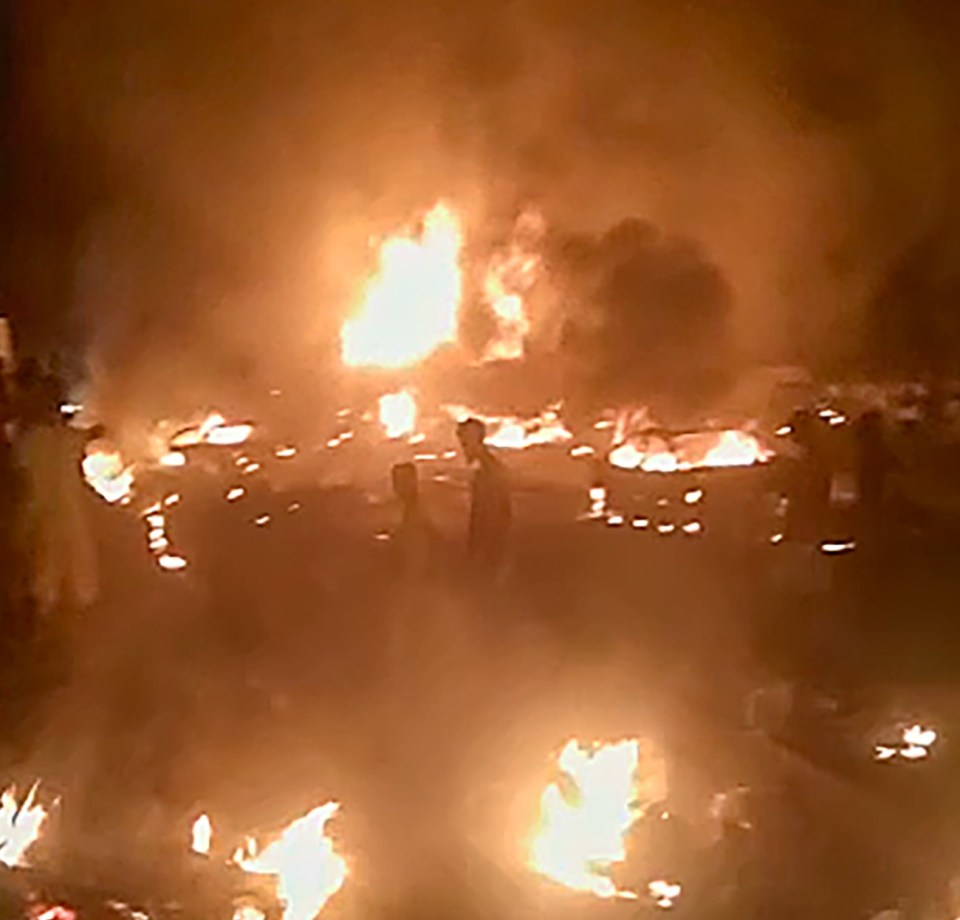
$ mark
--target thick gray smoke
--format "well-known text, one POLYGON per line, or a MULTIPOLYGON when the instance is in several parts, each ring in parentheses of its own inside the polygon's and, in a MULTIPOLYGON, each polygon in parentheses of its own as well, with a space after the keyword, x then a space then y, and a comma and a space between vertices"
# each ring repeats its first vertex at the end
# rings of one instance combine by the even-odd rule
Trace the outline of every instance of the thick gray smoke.
POLYGON ((951 286, 959 208, 953 150, 957 137, 956 16, 933 5, 804 2, 724 4, 657 2, 494 2, 472 7, 452 3, 170 2, 72 2, 23 13, 25 88, 43 140, 66 184, 77 180, 79 245, 54 270, 69 271, 75 304, 89 333, 91 362, 105 388, 132 403, 198 403, 225 380, 257 385, 280 367, 322 368, 368 263, 368 237, 448 195, 478 228, 522 199, 540 204, 551 227, 600 235, 627 218, 650 222, 664 237, 687 240, 724 279, 727 339, 732 353, 753 361, 803 360, 830 370, 861 354, 877 300, 893 301, 890 309, 940 309, 951 286), (905 291, 890 281, 919 247, 934 266, 905 291))

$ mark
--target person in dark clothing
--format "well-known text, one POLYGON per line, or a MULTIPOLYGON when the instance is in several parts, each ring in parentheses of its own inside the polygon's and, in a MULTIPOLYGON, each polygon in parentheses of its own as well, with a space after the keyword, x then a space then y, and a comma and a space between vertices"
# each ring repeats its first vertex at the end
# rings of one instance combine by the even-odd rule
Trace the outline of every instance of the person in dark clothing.
POLYGON ((474 570, 486 579, 497 580, 502 574, 505 561, 507 540, 512 520, 509 486, 504 466, 485 444, 486 426, 478 418, 468 418, 457 426, 457 435, 467 461, 476 468, 471 486, 471 503, 468 534, 468 557, 474 570))
POLYGON ((857 468, 860 518, 865 524, 874 524, 878 522, 885 494, 887 477, 892 465, 892 459, 884 435, 882 414, 877 410, 870 410, 862 415, 858 421, 856 429, 857 453, 857 468))
POLYGON ((824 458, 822 446, 819 442, 816 417, 806 410, 797 410, 791 418, 792 440, 799 453, 792 467, 788 489, 789 506, 788 521, 788 536, 791 540, 806 543, 818 542, 822 538, 829 512, 831 472, 824 458))

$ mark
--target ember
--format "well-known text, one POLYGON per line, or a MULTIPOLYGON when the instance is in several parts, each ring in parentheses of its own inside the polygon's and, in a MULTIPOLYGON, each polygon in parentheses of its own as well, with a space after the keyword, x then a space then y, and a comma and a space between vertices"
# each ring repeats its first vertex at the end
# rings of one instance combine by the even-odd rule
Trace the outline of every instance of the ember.
POLYGON ((195 821, 192 827, 192 836, 191 849, 195 852, 202 855, 209 855, 212 841, 212 824, 208 814, 201 814, 195 821))
POLYGON ((270 844, 258 855, 250 855, 251 841, 247 842, 247 856, 242 852, 236 854, 235 860, 240 867, 250 873, 273 875, 277 877, 277 894, 284 906, 284 920, 312 920, 322 909, 326 903, 344 884, 347 874, 347 863, 334 849, 332 841, 326 836, 325 825, 339 810, 339 803, 328 802, 291 823, 274 842, 270 844))
POLYGON ((424 218, 420 234, 400 234, 386 240, 381 246, 378 272, 369 283, 357 315, 344 323, 341 334, 342 358, 346 365, 397 368, 411 365, 425 358, 443 344, 455 341, 462 287, 460 260, 462 233, 459 218, 449 206, 441 201, 424 218))
POLYGON ((25 864, 25 854, 40 836, 47 814, 46 810, 35 801, 37 784, 33 785, 22 803, 18 803, 15 790, 12 786, 0 793, 0 863, 12 867, 25 864))
POLYGON ((85 480, 105 501, 112 504, 129 500, 134 485, 134 466, 126 464, 119 452, 93 442, 87 448, 86 454, 82 462, 82 469, 85 480))
POLYGON ((531 847, 530 864, 538 873, 574 890, 589 892, 601 898, 638 898, 635 892, 619 890, 611 877, 612 868, 625 859, 624 837, 639 815, 635 802, 639 744, 634 739, 590 749, 574 739, 565 746, 557 760, 564 780, 548 785, 541 798, 540 827, 531 847))

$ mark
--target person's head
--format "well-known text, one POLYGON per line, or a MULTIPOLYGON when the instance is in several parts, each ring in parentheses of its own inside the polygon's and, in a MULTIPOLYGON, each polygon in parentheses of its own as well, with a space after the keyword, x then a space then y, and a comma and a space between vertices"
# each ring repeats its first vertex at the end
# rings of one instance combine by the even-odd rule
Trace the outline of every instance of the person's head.
POLYGON ((406 462, 393 465, 391 472, 392 482, 394 493, 402 503, 406 505, 415 504, 418 499, 418 476, 416 466, 412 463, 406 462))
POLYGON ((485 450, 484 445, 486 434, 486 425, 479 419, 471 417, 460 422, 457 427, 457 436, 464 454, 468 461, 473 461, 481 457, 485 450))

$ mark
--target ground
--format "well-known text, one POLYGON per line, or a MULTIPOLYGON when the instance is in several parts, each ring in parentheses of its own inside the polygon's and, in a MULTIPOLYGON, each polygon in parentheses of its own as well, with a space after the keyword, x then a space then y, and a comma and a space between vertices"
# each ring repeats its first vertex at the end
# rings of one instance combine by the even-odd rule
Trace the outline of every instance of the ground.
MULTIPOLYGON (((262 488, 238 503, 224 503, 222 481, 199 478, 181 483, 181 503, 169 513, 176 544, 190 562, 184 573, 161 572, 145 550, 143 523, 129 509, 93 505, 102 571, 100 598, 92 610, 50 621, 32 640, 10 634, 4 652, 5 774, 24 783, 38 777, 60 801, 47 848, 83 849, 86 862, 127 866, 184 848, 191 819, 203 810, 213 817, 219 845, 226 853, 247 833, 269 833, 329 797, 344 803, 335 831, 354 868, 350 883, 329 910, 364 913, 384 909, 385 891, 450 890, 484 904, 523 900, 525 910, 557 912, 557 893, 529 881, 522 850, 552 758, 568 738, 639 737, 667 760, 671 803, 701 855, 688 884, 698 915, 727 885, 709 874, 711 795, 742 783, 754 788, 762 817, 752 820, 765 855, 742 860, 766 903, 795 905, 805 916, 854 916, 943 877, 956 796, 948 779, 957 631, 949 604, 957 579, 951 562, 958 543, 940 529, 895 536, 825 563, 828 577, 817 591, 785 579, 782 549, 761 540, 663 537, 577 520, 584 495, 556 489, 529 490, 518 497, 514 565, 505 585, 480 598, 465 586, 461 544, 467 497, 452 485, 430 487, 426 500, 444 538, 437 580, 413 593, 399 584, 390 541, 376 538, 390 526, 395 509, 351 489, 262 488), (935 762, 904 770, 872 764, 866 728, 897 708, 931 717, 946 736, 935 762), (803 690, 788 720, 769 701, 783 684, 803 690), (472 867, 465 883, 457 853, 472 867), (390 652, 399 627, 402 654, 390 652)), ((564 897, 561 910, 576 912, 581 901, 564 897)))

